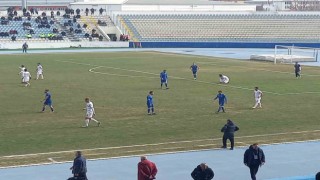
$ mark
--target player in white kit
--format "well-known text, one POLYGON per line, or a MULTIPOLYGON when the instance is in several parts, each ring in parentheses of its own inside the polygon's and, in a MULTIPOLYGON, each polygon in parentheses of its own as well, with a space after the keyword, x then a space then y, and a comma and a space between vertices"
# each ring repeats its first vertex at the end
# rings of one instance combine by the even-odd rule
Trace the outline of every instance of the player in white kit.
POLYGON ((261 99, 263 94, 262 91, 260 91, 258 87, 255 87, 254 94, 255 100, 255 104, 252 108, 254 109, 258 107, 259 105, 259 108, 262 108, 261 103, 261 99))
POLYGON ((219 74, 219 76, 220 80, 219 78, 220 83, 225 84, 229 83, 229 78, 226 76, 222 74, 219 74))
POLYGON ((93 104, 90 100, 89 98, 85 98, 86 106, 87 107, 83 109, 86 110, 85 122, 85 126, 82 127, 88 127, 89 125, 89 123, 91 120, 96 122, 99 127, 101 123, 97 120, 93 118, 95 115, 95 111, 93 105, 93 104))
POLYGON ((31 78, 31 76, 30 71, 29 73, 27 69, 24 69, 23 76, 23 82, 25 85, 25 87, 30 86, 30 82, 29 82, 31 78))
POLYGON ((43 74, 43 68, 41 64, 39 62, 37 65, 37 70, 36 71, 37 73, 36 80, 40 79, 38 78, 41 77, 41 79, 44 79, 43 74))
POLYGON ((25 67, 26 66, 22 65, 18 68, 20 68, 20 71, 18 75, 20 75, 21 79, 21 83, 23 83, 23 75, 25 68, 25 67))

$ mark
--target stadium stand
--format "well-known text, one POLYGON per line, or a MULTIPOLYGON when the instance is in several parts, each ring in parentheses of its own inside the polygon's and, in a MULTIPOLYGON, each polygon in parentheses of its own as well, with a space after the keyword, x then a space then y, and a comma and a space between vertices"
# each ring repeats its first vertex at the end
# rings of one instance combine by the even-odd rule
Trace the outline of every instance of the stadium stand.
POLYGON ((5 40, 9 41, 13 40, 20 41, 24 41, 28 39, 30 41, 35 41, 58 40, 64 40, 63 36, 59 34, 60 28, 56 25, 55 20, 47 16, 39 16, 35 17, 27 16, 12 16, 1 16, 1 22, 0 27, 1 31, 0 35, 1 41, 5 41, 5 40))
POLYGON ((263 13, 257 14, 251 13, 249 14, 118 14, 118 19, 122 25, 129 33, 132 38, 136 41, 172 42, 258 42, 320 42, 319 29, 315 24, 320 24, 320 14, 279 14, 263 13))

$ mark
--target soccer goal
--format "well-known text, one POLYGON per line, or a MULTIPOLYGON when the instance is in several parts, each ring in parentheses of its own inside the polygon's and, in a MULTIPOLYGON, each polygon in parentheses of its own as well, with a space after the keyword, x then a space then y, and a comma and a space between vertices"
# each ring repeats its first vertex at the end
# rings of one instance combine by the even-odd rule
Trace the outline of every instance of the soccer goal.
POLYGON ((318 52, 320 49, 320 48, 304 47, 295 46, 291 46, 275 45, 274 54, 274 62, 275 64, 280 63, 284 63, 303 62, 317 62, 318 60, 318 52))

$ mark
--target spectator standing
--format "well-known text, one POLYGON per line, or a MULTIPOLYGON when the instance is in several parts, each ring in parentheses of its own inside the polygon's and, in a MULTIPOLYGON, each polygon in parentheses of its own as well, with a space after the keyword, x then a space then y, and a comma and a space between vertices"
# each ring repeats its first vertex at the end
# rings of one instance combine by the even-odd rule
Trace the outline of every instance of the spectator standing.
POLYGON ((318 172, 315 177, 315 180, 320 180, 320 172, 318 172))
POLYGON ((87 173, 86 160, 82 155, 82 152, 80 151, 76 151, 75 156, 75 158, 73 162, 73 166, 69 169, 72 170, 73 177, 68 179, 69 180, 74 180, 79 179, 84 180, 88 180, 86 174, 87 173))
POLYGON ((260 88, 256 87, 255 86, 254 94, 255 100, 255 104, 252 108, 254 109, 258 107, 259 105, 259 108, 262 108, 261 101, 261 99, 263 95, 262 91, 258 89, 260 88))
POLYGON ((213 179, 214 175, 214 173, 212 169, 208 167, 209 166, 205 163, 202 163, 196 167, 191 174, 191 177, 195 180, 209 180, 213 179))
POLYGON ((141 160, 138 164, 138 180, 151 180, 156 179, 156 177, 157 171, 158 171, 156 166, 155 163, 152 162, 148 160, 146 156, 141 156, 140 159, 141 160))
POLYGON ((222 127, 221 132, 223 132, 224 133, 223 138, 223 144, 222 148, 227 148, 227 139, 229 139, 231 144, 231 146, 230 150, 233 150, 234 146, 234 135, 235 131, 237 131, 240 129, 229 119, 228 119, 226 124, 222 127))
POLYGON ((85 10, 86 16, 88 16, 89 10, 87 7, 85 10))
POLYGON ((259 148, 257 143, 253 143, 245 152, 244 157, 244 164, 250 168, 250 172, 251 178, 252 180, 256 180, 256 175, 260 166, 262 166, 265 162, 265 156, 263 151, 260 147, 259 148))
POLYGON ((101 7, 99 10, 100 15, 102 15, 103 11, 103 9, 101 7))
POLYGON ((295 72, 296 79, 297 78, 301 78, 301 65, 297 62, 296 61, 294 66, 295 72))
POLYGON ((91 8, 90 11, 91 11, 91 15, 95 15, 94 14, 95 9, 91 8))
POLYGON ((219 107, 216 113, 218 113, 222 110, 224 114, 225 112, 224 104, 227 103, 227 97, 223 94, 221 90, 219 90, 217 95, 214 99, 214 100, 218 99, 219 105, 219 107))
POLYGON ((28 45, 26 41, 22 46, 23 52, 23 53, 27 53, 28 45))

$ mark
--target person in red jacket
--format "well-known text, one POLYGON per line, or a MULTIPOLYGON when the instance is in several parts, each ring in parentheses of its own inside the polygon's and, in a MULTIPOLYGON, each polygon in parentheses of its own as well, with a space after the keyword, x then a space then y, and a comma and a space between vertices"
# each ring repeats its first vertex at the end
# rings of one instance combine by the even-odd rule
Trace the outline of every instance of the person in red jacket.
POLYGON ((158 171, 156 166, 155 163, 152 162, 148 160, 146 156, 141 156, 141 160, 138 164, 138 180, 152 180, 157 178, 155 177, 158 171))

